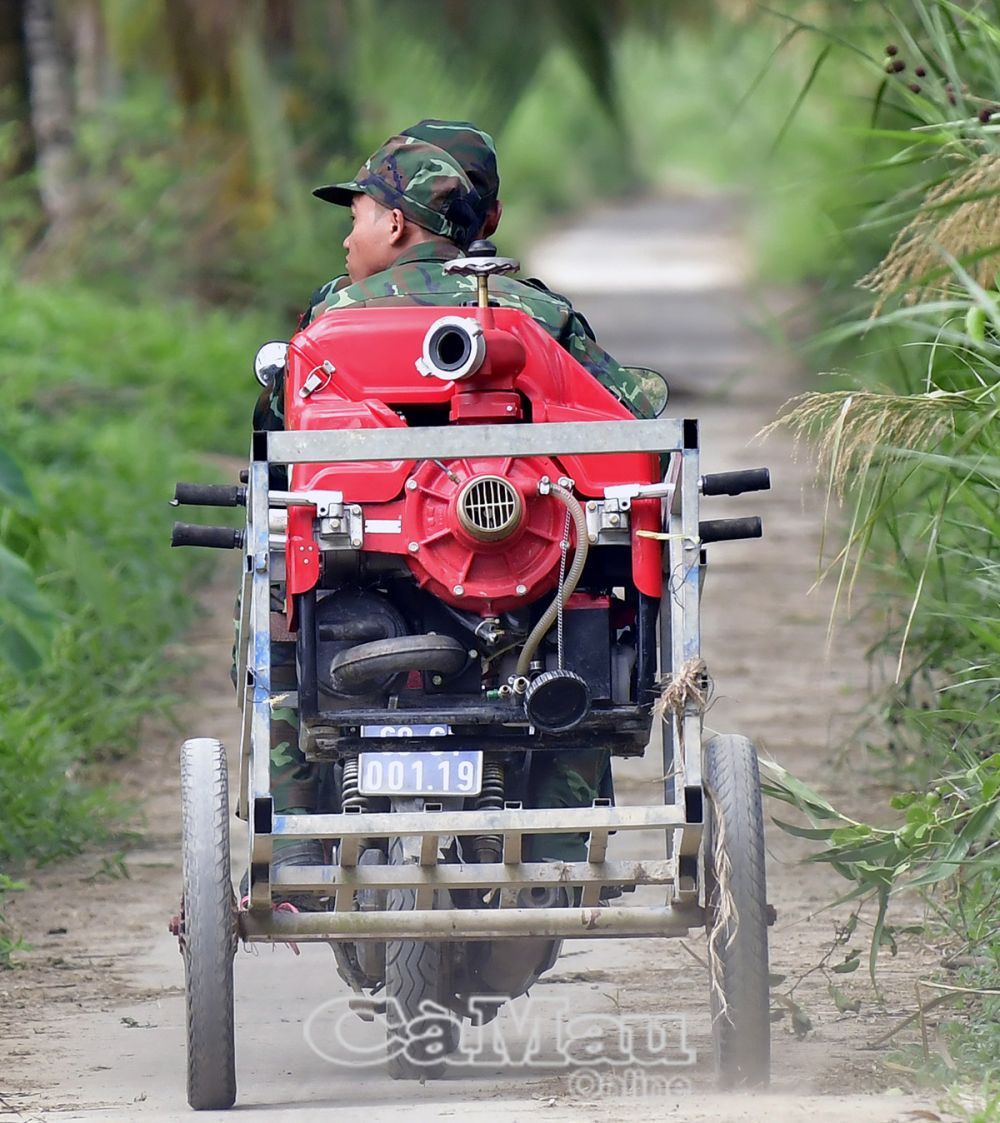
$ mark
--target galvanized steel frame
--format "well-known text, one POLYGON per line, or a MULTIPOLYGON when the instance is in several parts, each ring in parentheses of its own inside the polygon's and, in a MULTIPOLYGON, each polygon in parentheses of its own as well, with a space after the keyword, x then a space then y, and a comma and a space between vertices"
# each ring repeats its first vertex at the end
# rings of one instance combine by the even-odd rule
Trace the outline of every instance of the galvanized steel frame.
POLYGON ((661 608, 660 678, 700 655, 699 507, 700 493, 697 422, 664 420, 525 425, 462 426, 420 429, 273 432, 254 444, 249 475, 243 616, 238 685, 244 704, 239 813, 248 823, 249 909, 239 914, 241 936, 250 941, 413 938, 430 939, 488 939, 508 937, 682 936, 703 922, 695 885, 682 873, 681 858, 697 855, 701 837, 701 782, 701 712, 692 701, 678 722, 668 715, 662 722, 664 774, 674 771, 673 798, 664 804, 636 807, 444 812, 275 816, 270 788, 270 722, 272 705, 288 702, 271 696, 270 584, 272 571, 268 492, 269 465, 344 461, 643 452, 670 453, 671 494, 665 502, 664 596, 661 608), (352 912, 355 890, 413 885, 502 889, 501 908, 352 912), (282 870, 273 880, 270 867, 275 837, 338 839, 338 866, 282 870), (522 863, 521 840, 527 834, 590 832, 587 863, 522 863), (421 838, 421 864, 416 867, 359 867, 356 863, 364 838, 411 834, 421 838), (504 841, 501 864, 439 865, 439 844, 443 837, 498 833, 504 841), (664 831, 666 859, 634 863, 606 861, 608 832, 652 828, 664 831), (673 886, 666 907, 598 907, 599 888, 619 883, 673 886), (512 908, 518 886, 581 885, 583 908, 512 908), (272 889, 277 886, 332 893, 336 903, 332 912, 293 914, 271 912, 272 889))
POLYGON ((469 456, 505 458, 510 456, 639 453, 666 452, 682 448, 685 422, 672 419, 552 423, 513 425, 479 425, 408 428, 279 431, 267 433, 268 458, 273 462, 285 464, 393 460, 456 459, 469 456))

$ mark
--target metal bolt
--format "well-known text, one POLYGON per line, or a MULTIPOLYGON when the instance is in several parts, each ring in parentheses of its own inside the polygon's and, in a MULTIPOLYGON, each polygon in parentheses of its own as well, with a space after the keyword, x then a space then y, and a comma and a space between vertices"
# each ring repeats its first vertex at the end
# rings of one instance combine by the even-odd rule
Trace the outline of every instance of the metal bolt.
POLYGON ((415 541, 410 541, 408 544, 408 550, 412 553, 416 553, 419 549, 419 544, 415 541))
POLYGON ((608 521, 611 526, 618 526, 621 520, 619 514, 615 513, 609 515, 608 521))
POLYGON ((431 680, 433 685, 437 686, 441 686, 443 683, 443 677, 439 674, 433 675, 431 680))
POLYGON ((515 592, 517 596, 524 596, 527 592, 527 588, 524 584, 520 584, 516 586, 515 592))
POLYGON ((359 536, 351 539, 351 543, 352 547, 356 548, 360 548, 362 545, 362 540, 359 536))
POLYGON ((407 490, 415 490, 418 485, 415 479, 412 478, 407 480, 406 485, 407 490))
POLYGON ((598 535, 591 532, 588 536, 588 540, 590 544, 594 544, 598 542, 598 535))
POLYGON ((352 505, 350 509, 353 514, 358 515, 362 514, 362 510, 360 505, 354 504, 356 505, 352 505))
POLYGON ((459 596, 463 596, 465 591, 464 588, 461 584, 458 584, 453 587, 453 591, 454 595, 459 596))
POLYGON ((506 408, 506 412, 511 413, 515 412, 514 411, 514 406, 512 405, 507 405, 506 408))
POLYGON ((587 511, 592 511, 596 510, 597 506, 596 501, 588 501, 587 506, 587 511))
POLYGON ((470 658, 470 659, 474 659, 478 658, 478 651, 474 649, 470 649, 468 653, 470 658))

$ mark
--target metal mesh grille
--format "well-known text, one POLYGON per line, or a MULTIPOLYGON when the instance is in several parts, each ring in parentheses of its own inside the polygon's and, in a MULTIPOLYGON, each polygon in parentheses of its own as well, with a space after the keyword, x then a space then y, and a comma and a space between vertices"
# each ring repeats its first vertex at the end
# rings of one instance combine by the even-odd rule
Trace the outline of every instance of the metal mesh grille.
POLYGON ((499 477, 488 476, 477 479, 468 484, 461 495, 460 504, 461 520, 469 532, 485 539, 499 538, 513 531, 519 521, 521 502, 516 489, 507 481, 499 477))

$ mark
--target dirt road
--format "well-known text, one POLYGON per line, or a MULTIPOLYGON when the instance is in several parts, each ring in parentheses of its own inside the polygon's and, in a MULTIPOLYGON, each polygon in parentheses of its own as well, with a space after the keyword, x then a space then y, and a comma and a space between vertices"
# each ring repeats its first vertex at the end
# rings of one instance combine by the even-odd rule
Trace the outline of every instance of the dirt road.
MULTIPOLYGON (((751 437, 799 387, 799 374, 746 326, 774 297, 749 286, 730 202, 681 199, 635 205, 624 228, 619 210, 596 214, 540 245, 530 266, 554 288, 567 292, 589 314, 602 342, 623 361, 659 367, 673 375, 674 414, 701 418, 705 471, 771 465, 775 489, 769 494, 713 501, 715 516, 761 513, 766 539, 713 546, 703 620, 705 655, 718 692, 708 726, 749 734, 762 750, 838 800, 860 810, 877 799, 870 777, 851 770, 858 757, 841 752, 867 684, 861 639, 842 634, 826 658, 827 595, 806 595, 815 576, 821 504, 809 487, 809 466, 795 463, 786 441, 748 448, 751 437)), ((683 1015, 694 1062, 671 1070, 669 1087, 594 1081, 551 1066, 560 1056, 547 1038, 540 1062, 524 1067, 455 1070, 443 1081, 419 1085, 392 1082, 379 1067, 348 1067, 346 1048, 322 1039, 323 1060, 304 1040, 305 1020, 324 1002, 347 998, 327 947, 307 946, 297 959, 287 947, 237 955, 239 1111, 254 1120, 569 1120, 882 1121, 902 1119, 922 1101, 896 1092, 882 1052, 864 1047, 912 1008, 912 981, 925 965, 921 948, 903 942, 883 981, 885 1003, 878 1004, 862 973, 837 977, 858 1011, 838 1013, 821 972, 809 973, 793 994, 812 1027, 794 1034, 790 1012, 773 1026, 774 1077, 768 1095, 728 1097, 713 1092, 702 942, 570 942, 557 967, 532 993, 575 1013, 683 1015)), ((127 786, 146 803, 145 842, 119 865, 92 854, 38 875, 9 911, 33 947, 20 957, 21 969, 0 975, 0 1120, 190 1119, 184 1098, 182 963, 166 926, 179 892, 177 747, 183 735, 220 736, 236 754, 237 723, 228 676, 232 574, 223 572, 201 626, 185 647, 204 659, 204 669, 190 678, 184 731, 150 729, 127 786)), ((780 994, 821 961, 847 908, 816 914, 844 885, 823 867, 799 865, 803 846, 772 827, 769 834, 769 897, 779 913, 770 952, 780 994)), ((634 801, 660 774, 653 758, 617 768, 619 798, 634 801)), ((351 1021, 350 1045, 378 1042, 380 1029, 351 1021)))

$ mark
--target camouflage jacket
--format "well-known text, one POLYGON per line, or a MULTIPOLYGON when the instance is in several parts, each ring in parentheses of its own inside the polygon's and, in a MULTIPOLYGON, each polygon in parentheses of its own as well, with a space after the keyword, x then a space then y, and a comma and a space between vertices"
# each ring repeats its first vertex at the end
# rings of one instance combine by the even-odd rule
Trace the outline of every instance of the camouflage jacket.
MULTIPOLYGON (((457 306, 476 301, 476 279, 444 273, 444 263, 464 255, 456 246, 426 241, 405 252, 392 267, 355 284, 344 284, 339 277, 314 293, 315 301, 300 322, 300 329, 326 311, 349 307, 377 307, 401 303, 437 306, 457 306)), ((575 312, 569 302, 553 292, 504 276, 490 278, 491 299, 499 306, 519 308, 531 316, 635 415, 646 419, 654 413, 638 379, 597 345, 584 319, 575 312)), ((260 396, 254 414, 254 429, 282 429, 284 384, 281 379, 260 396)))

